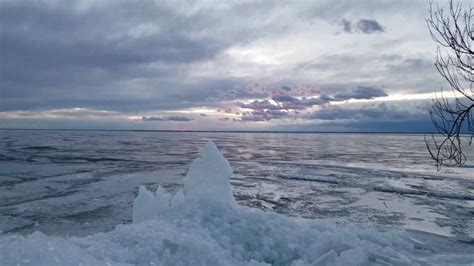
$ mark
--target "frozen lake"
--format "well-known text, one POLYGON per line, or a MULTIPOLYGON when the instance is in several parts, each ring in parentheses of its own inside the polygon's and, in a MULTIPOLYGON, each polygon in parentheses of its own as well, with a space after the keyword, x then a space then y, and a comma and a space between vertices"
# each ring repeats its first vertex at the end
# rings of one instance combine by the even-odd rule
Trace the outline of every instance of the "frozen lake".
MULTIPOLYGON (((147 132, 125 131, 58 131, 0 130, 0 232, 24 234, 39 231, 53 235, 84 235, 113 229, 118 224, 131 222, 133 201, 141 184, 155 190, 159 183, 168 191, 175 191, 181 187, 183 178, 191 163, 208 140, 213 140, 233 167, 234 174, 231 180, 234 194, 240 204, 297 217, 330 219, 333 223, 343 225, 354 224, 360 227, 394 228, 413 229, 455 238, 472 243, 474 236, 474 167, 444 168, 438 173, 426 150, 422 135, 390 134, 328 134, 147 132)), ((472 147, 468 152, 473 157, 472 147)))

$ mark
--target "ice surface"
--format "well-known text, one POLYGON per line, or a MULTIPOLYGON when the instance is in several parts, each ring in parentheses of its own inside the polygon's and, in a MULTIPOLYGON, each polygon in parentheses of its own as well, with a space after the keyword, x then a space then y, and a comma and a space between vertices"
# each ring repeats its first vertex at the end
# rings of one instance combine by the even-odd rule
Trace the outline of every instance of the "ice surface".
MULTIPOLYGON (((181 188, 189 166, 209 139, 214 140, 233 167, 232 186, 235 197, 239 204, 297 217, 330 219, 337 224, 371 228, 396 229, 415 229, 457 238, 465 242, 474 242, 474 192, 473 165, 460 168, 447 167, 438 172, 426 150, 422 135, 392 134, 338 134, 252 133, 97 131, 48 131, 0 130, 0 232, 28 234, 38 230, 47 234, 83 236, 113 230, 117 224, 132 222, 131 210, 140 184, 154 191, 159 185, 172 194, 181 188)), ((474 146, 465 149, 467 156, 474 159, 474 146)))
POLYGON ((141 186, 133 208, 134 224, 120 225, 111 231, 80 238, 73 237, 67 238, 48 236, 38 232, 26 236, 12 235, 0 237, 0 265, 195 265, 383 265, 406 265, 445 264, 472 265, 474 261, 474 255, 452 242, 429 235, 417 238, 408 232, 402 230, 385 232, 348 227, 335 227, 326 221, 298 219, 243 206, 236 205, 228 179, 233 171, 213 143, 208 143, 200 157, 194 161, 184 183, 184 193, 178 192, 173 196, 159 187, 154 194, 141 186), (196 192, 202 188, 206 193, 196 192))

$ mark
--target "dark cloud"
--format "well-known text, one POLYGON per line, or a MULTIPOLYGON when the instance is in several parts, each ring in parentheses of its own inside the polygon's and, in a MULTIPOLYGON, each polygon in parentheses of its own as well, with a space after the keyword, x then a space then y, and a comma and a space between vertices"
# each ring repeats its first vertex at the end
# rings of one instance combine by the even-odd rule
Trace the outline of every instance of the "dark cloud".
POLYGON ((294 98, 294 100, 290 101, 278 101, 281 105, 283 109, 290 110, 288 109, 295 110, 302 110, 313 107, 313 106, 317 105, 321 105, 325 104, 329 102, 329 97, 323 94, 321 98, 321 96, 317 98, 305 98, 305 97, 301 99, 294 98))
POLYGON ((234 81, 222 80, 207 80, 190 84, 177 84, 169 80, 163 80, 147 79, 145 80, 138 80, 136 85, 132 83, 128 85, 128 81, 120 80, 114 81, 110 84, 88 88, 83 87, 71 89, 51 88, 32 87, 30 94, 24 95, 25 91, 17 92, 15 90, 11 91, 0 85, 0 111, 31 110, 46 110, 66 108, 81 107, 93 109, 97 109, 118 111, 126 113, 142 113, 148 111, 176 110, 184 108, 206 106, 211 107, 220 105, 218 100, 209 101, 210 95, 215 95, 218 88, 227 87, 231 87, 235 85, 234 81))
POLYGON ((343 19, 341 23, 342 23, 343 28, 343 32, 348 33, 352 33, 352 25, 351 21, 344 19, 343 19))
POLYGON ((197 26, 191 23, 198 14, 185 15, 166 3, 157 4, 148 1, 136 3, 118 1, 104 2, 90 8, 75 8, 76 1, 71 4, 36 1, 5 1, 0 3, 0 47, 1 51, 0 78, 1 89, 0 109, 7 110, 72 107, 77 106, 118 110, 138 102, 150 100, 163 102, 163 98, 175 103, 179 101, 177 93, 168 92, 170 87, 179 88, 179 95, 187 96, 187 100, 204 100, 209 81, 205 81, 201 84, 179 84, 176 79, 177 73, 182 73, 190 64, 211 59, 229 45, 224 41, 216 41, 211 34, 194 34, 197 26), (201 99, 192 97, 195 90, 200 90, 201 99), (124 95, 128 98, 124 106, 124 95))
POLYGON ((346 108, 335 106, 326 106, 308 116, 309 119, 328 120, 346 120, 369 121, 389 121, 412 120, 418 120, 429 119, 428 114, 428 108, 426 105, 416 106, 409 108, 404 108, 401 106, 392 105, 385 103, 380 103, 380 104, 365 106, 360 106, 356 108, 346 108))
POLYGON ((134 77, 141 74, 122 67, 138 67, 151 63, 173 64, 210 58, 220 50, 213 41, 206 37, 197 38, 189 36, 190 27, 187 23, 187 18, 178 14, 166 5, 156 5, 151 2, 130 3, 124 2, 113 2, 97 8, 93 11, 79 11, 61 6, 49 5, 43 2, 3 2, 1 10, 2 35, 3 79, 26 83, 33 82, 37 85, 54 85, 65 80, 63 76, 75 74, 83 76, 89 75, 94 76, 95 70, 120 75, 126 73, 134 77), (41 71, 40 75, 27 78, 32 70, 41 71), (47 76, 51 70, 58 70, 57 76, 51 77, 47 76), (74 73, 74 70, 85 70, 90 69, 89 73, 74 73))
POLYGON ((273 110, 269 109, 265 110, 261 110, 257 109, 250 112, 244 113, 244 114, 239 121, 268 121, 274 119, 279 119, 284 118, 288 116, 289 112, 281 110, 273 110))
POLYGON ((357 29, 359 31, 366 34, 370 34, 375 33, 384 32, 384 27, 379 24, 375 19, 360 19, 355 25, 355 26, 357 29))
POLYGON ((298 98, 289 94, 278 94, 271 97, 272 102, 268 99, 260 100, 255 100, 247 104, 239 102, 237 104, 238 107, 253 110, 242 114, 241 121, 264 121, 276 119, 286 118, 291 111, 295 112, 296 115, 297 112, 304 111, 315 106, 324 106, 332 102, 346 101, 352 99, 365 99, 367 100, 387 96, 387 95, 381 88, 366 86, 357 86, 357 87, 346 92, 332 96, 319 92, 319 97, 302 97, 298 98))
POLYGON ((362 33, 366 34, 381 33, 385 31, 384 27, 377 21, 374 19, 360 19, 356 22, 354 23, 349 20, 343 19, 341 23, 342 27, 342 31, 346 33, 362 33))
POLYGON ((365 132, 435 132, 429 117, 429 110, 431 106, 431 101, 427 100, 412 100, 410 101, 400 101, 376 103, 363 103, 343 105, 326 105, 308 115, 301 117, 307 121, 300 126, 294 125, 291 130, 312 131, 342 131, 365 132), (311 123, 314 119, 315 123, 311 123))
POLYGON ((244 99, 267 98, 275 96, 287 95, 302 96, 313 96, 319 94, 320 90, 310 86, 298 85, 291 87, 283 85, 284 86, 264 86, 259 84, 255 84, 250 86, 236 86, 232 87, 224 88, 218 91, 216 96, 211 96, 209 100, 227 100, 244 99))
POLYGON ((277 102, 296 102, 300 101, 296 98, 290 95, 276 95, 272 97, 272 101, 273 100, 277 102))
POLYGON ((398 61, 388 63, 386 66, 389 71, 396 73, 400 73, 405 75, 407 74, 411 74, 416 73, 418 76, 421 72, 426 73, 432 72, 436 69, 432 60, 430 60, 419 58, 406 58, 406 59, 396 62, 398 61))
POLYGON ((181 122, 185 122, 193 120, 194 119, 184 116, 170 116, 156 117, 152 116, 148 117, 143 116, 141 119, 141 121, 148 121, 146 122, 155 121, 164 121, 181 122))
POLYGON ((376 87, 364 86, 359 86, 354 89, 346 93, 337 94, 333 97, 336 101, 340 101, 352 99, 375 99, 373 98, 388 96, 382 89, 376 87))
POLYGON ((209 98, 210 101, 218 100, 228 100, 243 99, 258 98, 262 98, 266 97, 270 95, 270 91, 263 87, 257 85, 252 86, 239 86, 228 88, 223 88, 217 92, 217 94, 210 97, 209 98))

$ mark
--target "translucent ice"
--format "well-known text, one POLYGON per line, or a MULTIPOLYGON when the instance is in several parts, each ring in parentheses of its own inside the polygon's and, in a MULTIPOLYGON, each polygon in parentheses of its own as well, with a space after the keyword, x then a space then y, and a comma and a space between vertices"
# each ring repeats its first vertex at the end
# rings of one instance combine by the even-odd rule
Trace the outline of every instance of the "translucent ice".
POLYGON ((235 207, 237 204, 233 196, 231 187, 229 181, 233 171, 228 161, 226 160, 213 142, 209 141, 205 146, 200 158, 197 158, 192 164, 184 180, 184 185, 183 189, 186 202, 187 201, 194 201, 206 204, 215 204, 235 207))
POLYGON ((195 159, 191 165, 189 170, 184 179, 184 184, 183 189, 172 195, 165 192, 160 186, 154 193, 141 186, 137 197, 134 202, 133 211, 133 222, 139 222, 155 218, 165 211, 176 208, 183 203, 190 205, 211 206, 215 208, 235 208, 237 204, 233 196, 231 187, 229 181, 233 171, 229 163, 223 156, 214 143, 210 141, 205 146, 199 158, 195 159))
POLYGON ((170 207, 171 195, 167 193, 159 186, 155 193, 148 191, 144 186, 140 186, 137 198, 135 199, 133 209, 133 221, 138 222, 154 218, 158 216, 160 212, 162 212, 170 207))

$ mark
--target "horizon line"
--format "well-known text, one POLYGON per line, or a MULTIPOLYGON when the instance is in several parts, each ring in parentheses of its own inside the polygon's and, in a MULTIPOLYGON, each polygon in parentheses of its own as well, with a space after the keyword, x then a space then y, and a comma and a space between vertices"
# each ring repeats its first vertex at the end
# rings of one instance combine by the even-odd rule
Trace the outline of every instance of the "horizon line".
POLYGON ((361 134, 427 134, 440 134, 436 132, 407 131, 296 131, 274 130, 171 130, 159 129, 155 130, 151 129, 86 129, 66 128, 67 129, 56 128, 0 128, 0 130, 7 130, 11 131, 16 130, 43 131, 49 131, 47 130, 56 131, 122 131, 145 132, 162 132, 203 133, 286 133, 309 134, 322 134, 326 133, 343 134, 352 134, 356 133, 361 134))

